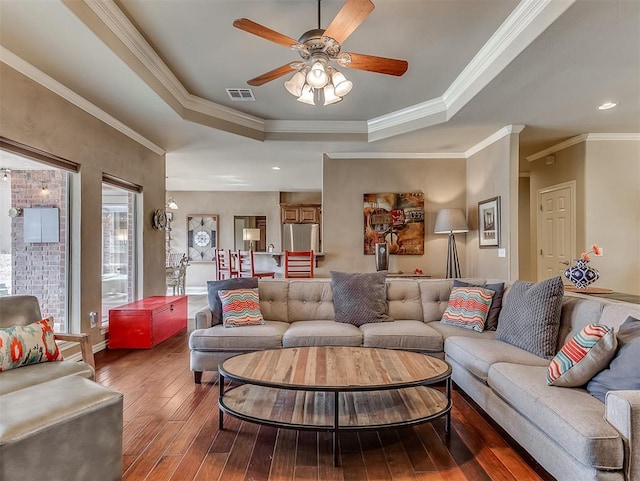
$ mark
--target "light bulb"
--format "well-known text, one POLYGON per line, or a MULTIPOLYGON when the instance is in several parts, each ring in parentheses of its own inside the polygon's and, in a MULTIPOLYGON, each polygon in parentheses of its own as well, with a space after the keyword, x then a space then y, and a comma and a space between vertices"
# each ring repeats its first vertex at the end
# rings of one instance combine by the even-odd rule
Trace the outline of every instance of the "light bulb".
POLYGON ((328 84, 323 88, 324 94, 324 105, 330 105, 341 101, 343 99, 340 97, 335 95, 335 93, 334 88, 332 84, 328 84))
POLYGON ((314 98, 314 91, 312 87, 308 84, 305 84, 302 90, 302 94, 301 95, 297 100, 304 103, 311 105, 315 105, 314 98))
POLYGON ((285 82, 284 85, 288 92, 295 96, 295 97, 299 97, 302 93, 302 89, 304 85, 305 81, 305 75, 302 71, 298 71, 293 75, 291 79, 285 82))
POLYGON ((306 78, 307 82, 311 87, 316 88, 322 88, 328 83, 329 77, 322 62, 316 61, 313 65, 306 78))
POLYGON ((332 75, 332 82, 334 86, 335 94, 339 96, 339 97, 343 97, 349 93, 353 87, 353 83, 345 78, 343 74, 337 70, 334 70, 334 73, 332 75))

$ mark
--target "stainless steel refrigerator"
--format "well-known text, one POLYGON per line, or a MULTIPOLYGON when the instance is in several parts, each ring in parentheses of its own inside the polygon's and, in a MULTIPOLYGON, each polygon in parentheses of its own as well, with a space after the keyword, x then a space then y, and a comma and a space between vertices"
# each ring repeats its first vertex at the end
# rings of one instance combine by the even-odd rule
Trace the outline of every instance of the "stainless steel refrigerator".
POLYGON ((312 250, 317 253, 319 250, 319 224, 282 224, 282 251, 307 251, 312 250))

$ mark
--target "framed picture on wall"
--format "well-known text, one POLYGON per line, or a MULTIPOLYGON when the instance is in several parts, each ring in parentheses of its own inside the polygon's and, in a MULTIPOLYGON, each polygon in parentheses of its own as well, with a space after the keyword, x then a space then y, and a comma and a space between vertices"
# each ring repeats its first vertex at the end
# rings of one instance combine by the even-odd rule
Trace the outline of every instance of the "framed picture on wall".
POLYGON ((187 215, 187 249, 189 261, 202 262, 213 262, 215 251, 217 244, 218 215, 187 215))
POLYGON ((501 222, 500 211, 500 196, 482 201, 478 203, 478 226, 479 234, 478 236, 480 248, 498 248, 500 241, 500 226, 501 222))

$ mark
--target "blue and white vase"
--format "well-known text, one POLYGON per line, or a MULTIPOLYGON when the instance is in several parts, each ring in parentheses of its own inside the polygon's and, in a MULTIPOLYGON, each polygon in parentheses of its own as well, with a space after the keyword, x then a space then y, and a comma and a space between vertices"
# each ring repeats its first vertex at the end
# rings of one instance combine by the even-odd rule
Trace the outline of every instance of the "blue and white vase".
POLYGON ((600 276, 598 271, 589 265, 588 261, 581 259, 575 260, 575 265, 568 267, 564 272, 565 277, 578 289, 586 289, 589 285, 598 280, 600 276))

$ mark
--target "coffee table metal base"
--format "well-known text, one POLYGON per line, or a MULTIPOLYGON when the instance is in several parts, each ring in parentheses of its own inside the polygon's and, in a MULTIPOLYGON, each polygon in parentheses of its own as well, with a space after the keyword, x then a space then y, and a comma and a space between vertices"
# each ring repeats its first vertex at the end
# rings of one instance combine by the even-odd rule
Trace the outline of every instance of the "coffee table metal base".
POLYGON ((311 391, 269 387, 250 384, 242 384, 225 389, 225 377, 221 374, 219 379, 220 393, 218 402, 220 411, 219 428, 224 428, 223 412, 243 420, 279 428, 333 432, 334 467, 339 464, 339 432, 344 431, 357 431, 404 427, 423 423, 445 416, 445 432, 449 432, 452 403, 451 398, 451 377, 445 378, 445 392, 426 386, 417 386, 395 389, 358 391, 351 387, 347 392, 336 389, 324 391, 311 391))

